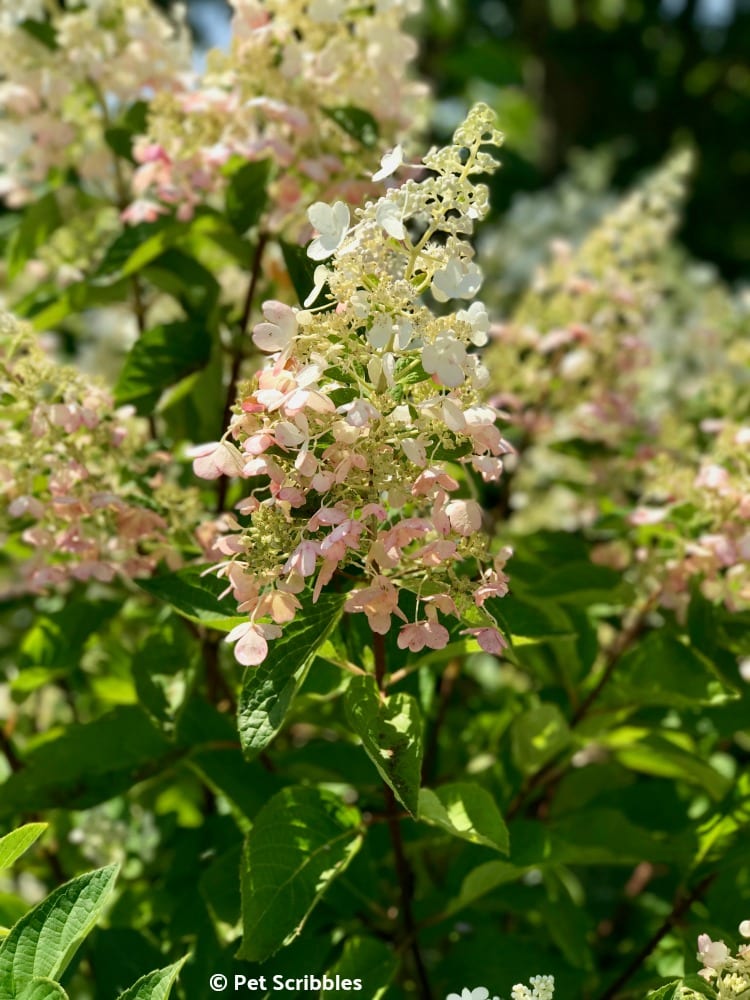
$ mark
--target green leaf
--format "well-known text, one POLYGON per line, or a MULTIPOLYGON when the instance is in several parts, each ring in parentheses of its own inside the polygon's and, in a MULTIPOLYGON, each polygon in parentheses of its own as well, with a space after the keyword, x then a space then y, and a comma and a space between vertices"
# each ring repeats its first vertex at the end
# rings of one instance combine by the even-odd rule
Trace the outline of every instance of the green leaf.
POLYGON ((622 657, 610 688, 609 697, 612 702, 632 701, 640 705, 664 705, 679 708, 719 705, 738 698, 738 693, 727 686, 715 671, 709 659, 671 635, 653 631, 632 650, 622 657))
POLYGON ((410 814, 416 817, 419 807, 419 791, 423 751, 422 740, 422 724, 418 704, 411 695, 401 692, 383 698, 379 692, 372 676, 355 676, 350 683, 346 696, 346 710, 352 726, 361 739, 364 748, 380 775, 410 814))
POLYGON ((377 143, 379 136, 378 123, 371 113, 363 109, 353 106, 334 107, 321 109, 347 133, 367 148, 373 148, 377 143))
POLYGON ((198 884, 200 894, 206 905, 218 937, 228 942, 236 939, 241 932, 241 902, 239 878, 241 867, 242 844, 238 843, 217 858, 203 871, 198 884))
POLYGON ((316 653, 337 623, 342 611, 344 596, 324 593, 314 605, 308 597, 302 600, 303 606, 294 621, 284 627, 283 635, 269 644, 269 655, 260 666, 246 668, 238 706, 238 723, 240 740, 246 755, 250 757, 264 749, 281 729, 287 712, 307 673, 316 653))
POLYGON ((647 995, 647 1000, 674 1000, 681 985, 679 980, 674 981, 665 985, 654 991, 650 991, 647 995))
POLYGON ((117 795, 130 788, 138 781, 157 773, 163 765, 182 750, 174 747, 151 722, 145 712, 138 706, 120 706, 90 723, 67 726, 57 738, 50 737, 25 755, 23 769, 11 775, 0 787, 0 816, 9 816, 19 811, 55 808, 86 808, 117 795))
POLYGON ((29 849, 47 828, 47 823, 29 823, 10 833, 0 839, 0 870, 8 868, 23 854, 29 849))
MULTIPOLYGON (((384 995, 398 968, 398 959, 392 948, 375 938, 355 937, 346 940, 342 954, 338 960, 325 974, 335 982, 335 976, 339 976, 341 980, 359 980, 366 989, 369 1000, 379 1000, 384 995)), ((334 989, 324 989, 321 993, 321 1000, 351 1000, 352 990, 334 989)))
POLYGON ((585 908, 573 899, 565 879, 561 878, 553 867, 544 872, 545 898, 540 906, 540 912, 549 930, 550 936, 570 964, 575 967, 589 970, 593 968, 593 958, 588 942, 592 930, 590 918, 585 908))
POLYGON ((252 961, 263 961, 291 941, 300 933, 309 914, 334 879, 344 871, 361 846, 362 834, 358 809, 343 803, 332 791, 310 787, 288 787, 274 796, 260 812, 248 837, 241 876, 244 938, 238 957, 252 961))
POLYGON ((168 249, 144 269, 143 274, 145 278, 157 287, 173 296, 191 318, 205 317, 204 328, 212 324, 212 313, 219 297, 220 287, 212 272, 193 257, 179 249, 173 247, 168 249))
POLYGON ((149 973, 140 978, 135 984, 120 995, 117 1000, 167 1000, 180 971, 188 956, 185 957, 171 965, 149 973))
POLYGON ((135 136, 146 132, 148 109, 146 101, 135 101, 113 125, 105 130, 104 134, 105 140, 109 146, 120 158, 128 160, 132 163, 136 163, 133 156, 133 141, 135 136))
POLYGON ((18 996, 18 1000, 68 1000, 68 995, 60 984, 48 978, 40 977, 35 977, 22 991, 18 996))
MULTIPOLYGON (((579 810, 564 817, 548 829, 550 839, 548 848, 549 857, 539 860, 565 864, 598 865, 630 865, 644 861, 675 863, 692 848, 692 836, 689 832, 684 839, 672 835, 671 837, 632 822, 619 809, 594 807, 579 810)), ((522 837, 523 827, 519 827, 517 836, 522 837)))
POLYGON ((481 786, 471 783, 456 783, 441 786, 433 790, 422 788, 419 793, 419 819, 423 821, 442 828, 454 836, 489 847, 502 853, 507 853, 509 848, 508 832, 500 812, 492 796, 481 786))
POLYGON ((54 297, 32 303, 24 314, 28 316, 36 330, 41 331, 56 327, 69 315, 96 306, 122 302, 129 289, 128 283, 121 281, 100 284, 92 281, 83 281, 70 285, 61 295, 58 291, 54 297))
POLYGON ((172 219, 162 216, 151 222, 144 222, 125 227, 107 248, 96 272, 98 278, 116 275, 123 276, 129 263, 143 246, 147 248, 145 264, 158 257, 172 243, 176 242, 179 235, 184 232, 185 227, 176 225, 172 219))
POLYGON ((212 566, 191 566, 172 573, 137 581, 138 585, 149 594, 168 604, 181 616, 205 627, 227 632, 239 624, 247 620, 245 616, 237 616, 236 603, 230 595, 220 599, 221 594, 226 590, 226 581, 218 579, 213 571, 203 575, 206 570, 212 570, 212 566))
POLYGON ((19 23, 19 27, 49 49, 54 50, 59 48, 55 29, 52 24, 46 21, 40 21, 33 19, 25 19, 19 23))
POLYGON ((570 563, 541 576, 534 588, 535 597, 558 597, 571 602, 590 602, 596 599, 612 600, 615 593, 619 597, 623 587, 623 577, 621 572, 608 567, 582 561, 570 563))
POLYGON ((203 322, 192 320, 184 320, 157 326, 145 331, 134 344, 128 355, 115 387, 115 405, 133 404, 140 415, 146 415, 152 412, 164 390, 192 372, 201 368, 208 362, 211 352, 211 338, 203 322))
POLYGON ((568 725, 559 708, 552 704, 543 704, 526 712, 514 719, 511 729, 511 741, 513 757, 520 770, 526 774, 534 773, 568 744, 570 736, 568 725))
POLYGON ((225 201, 227 216, 236 232, 241 235, 259 223, 267 201, 267 186, 271 169, 271 158, 245 163, 233 172, 227 188, 225 201))
POLYGON ((11 281, 17 276, 29 259, 33 257, 36 251, 63 222, 57 200, 53 192, 48 192, 33 202, 25 209, 20 224, 14 231, 9 243, 8 258, 8 277, 11 281))
POLYGON ((314 271, 319 264, 309 258, 305 248, 280 240, 279 242, 287 271, 301 305, 314 287, 314 271))
POLYGON ((224 364, 223 349, 218 337, 214 337, 213 350, 208 364, 199 371, 189 375, 168 391, 160 405, 160 414, 167 425, 170 436, 175 440, 196 441, 216 441, 226 429, 222 421, 224 401, 226 390, 223 384, 224 364))
POLYGON ((496 617, 504 632, 515 640, 519 638, 541 640, 561 637, 574 634, 570 621, 562 611, 549 602, 535 602, 525 597, 521 599, 512 593, 501 599, 493 598, 487 602, 488 611, 496 617))
POLYGON ((621 727, 601 735, 600 741, 611 749, 619 762, 626 767, 637 772, 669 778, 680 779, 703 788, 716 802, 728 791, 730 783, 728 779, 713 768, 700 754, 682 746, 666 736, 636 727, 621 727))
POLYGON ((500 886, 517 880, 523 876, 528 869, 505 861, 490 861, 475 868, 464 878, 458 896, 449 902, 441 915, 441 920, 451 916, 467 906, 473 905, 476 901, 500 886))
POLYGON ((0 947, 0 994, 15 999, 31 978, 58 978, 65 970, 76 951, 99 917, 113 889, 119 866, 112 865, 76 878, 60 887, 23 917, 12 929, 0 947))

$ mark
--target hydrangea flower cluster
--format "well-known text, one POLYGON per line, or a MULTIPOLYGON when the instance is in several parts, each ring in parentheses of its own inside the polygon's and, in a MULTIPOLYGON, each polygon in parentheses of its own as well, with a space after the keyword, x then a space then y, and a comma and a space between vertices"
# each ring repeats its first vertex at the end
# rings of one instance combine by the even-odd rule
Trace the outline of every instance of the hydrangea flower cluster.
POLYGON ((575 529, 597 517, 599 497, 616 495, 624 482, 632 483, 632 473, 623 460, 629 446, 643 436, 653 442, 653 399, 644 404, 644 389, 651 384, 654 356, 648 330, 665 293, 663 258, 678 217, 690 161, 688 154, 679 154, 612 209, 576 249, 561 240, 554 245, 554 260, 538 272, 528 291, 503 326, 494 326, 487 358, 493 385, 504 387, 492 400, 509 412, 524 456, 515 474, 512 502, 520 530, 548 527, 575 529))
POLYGON ((122 411, 114 412, 112 400, 104 385, 50 360, 36 343, 32 334, 6 314, 0 314, 0 386, 4 399, 0 453, 0 492, 3 498, 5 542, 19 555, 20 579, 11 581, 10 587, 35 593, 73 580, 110 582, 117 574, 128 579, 151 574, 162 559, 177 569, 181 542, 189 541, 190 530, 197 522, 200 510, 196 491, 179 489, 168 481, 164 470, 171 456, 150 448, 146 423, 122 411))
POLYGON ((339 569, 362 579, 346 601, 346 611, 365 613, 373 631, 384 635, 398 619, 400 647, 442 649, 450 638, 441 616, 460 618, 485 651, 500 652, 505 641, 485 603, 508 589, 503 569, 509 550, 490 555, 479 504, 461 491, 460 478, 469 485, 472 474, 493 482, 502 473, 502 455, 511 449, 496 425, 499 413, 481 400, 489 377, 473 348, 486 343, 489 321, 482 303, 473 301, 482 279, 466 237, 487 211, 487 189, 474 178, 496 168, 496 161, 481 147, 502 141, 489 108, 478 104, 455 134, 453 144, 423 158, 429 176, 420 182, 410 180, 359 211, 354 226, 344 203, 312 205, 309 218, 319 233, 307 251, 316 260, 315 285, 301 312, 273 300, 264 304, 265 321, 254 327, 253 339, 270 361, 241 391, 228 432, 220 443, 204 446, 193 467, 204 478, 232 475, 248 479, 252 491, 238 506, 240 518, 215 544, 215 553, 228 558, 220 568, 248 620, 228 635, 240 663, 259 664, 267 654, 267 640, 278 636, 300 607, 298 594, 312 581, 314 600, 339 569), (440 303, 463 299, 466 306, 438 316, 421 298, 427 291, 440 303), (398 605, 402 588, 415 594, 417 611, 410 621, 398 605))
MULTIPOLYGON (((715 991, 716 1000, 742 1000, 750 996, 750 944, 740 945, 735 957, 723 941, 713 941, 708 934, 701 934, 698 938, 698 951, 696 956, 703 966, 698 974, 708 982, 715 991)), ((704 995, 682 985, 677 995, 682 1000, 694 1000, 704 995)), ((739 927, 740 934, 746 938, 750 938, 750 920, 744 920, 739 927)))
POLYGON ((176 90, 157 93, 150 107, 147 133, 136 143, 135 155, 140 165, 134 177, 136 200, 127 211, 129 221, 152 219, 170 205, 178 205, 178 215, 189 219, 196 205, 222 190, 227 180, 222 168, 233 155, 252 161, 269 158, 281 169, 268 191, 275 209, 267 225, 274 232, 295 218, 298 229, 305 222, 303 209, 317 197, 359 203, 372 188, 368 172, 377 162, 376 150, 414 130, 426 92, 424 85, 407 80, 406 71, 417 52, 415 41, 401 30, 402 17, 419 9, 421 0, 382 0, 365 5, 353 0, 231 0, 234 11, 231 50, 209 52, 205 74, 176 90))
POLYGON ((691 580, 699 580, 702 592, 710 600, 723 602, 731 612, 750 608, 750 425, 739 426, 729 421, 703 421, 703 431, 709 437, 700 457, 692 462, 681 454, 661 453, 652 460, 644 488, 644 501, 631 515, 636 545, 635 558, 643 573, 660 582, 663 604, 683 611, 687 607, 691 580))
POLYGON ((624 425, 635 423, 638 416, 635 400, 650 354, 642 331, 659 300, 660 290, 654 267, 675 229, 691 161, 688 153, 678 154, 613 209, 576 249, 561 240, 555 244, 552 265, 538 272, 528 292, 505 325, 493 330, 493 344, 486 354, 489 369, 504 388, 500 400, 530 437, 561 440, 576 437, 618 446, 624 425))
POLYGON ((575 150, 571 154, 566 172, 550 187, 531 192, 521 191, 515 193, 504 216, 480 232, 477 245, 478 252, 486 262, 485 270, 486 282, 484 297, 493 314, 508 314, 513 306, 529 287, 535 274, 546 265, 551 251, 561 239, 577 247, 619 200, 611 187, 615 164, 611 150, 600 149, 592 151, 575 150))
MULTIPOLYGON (((530 982, 531 989, 523 984, 516 984, 512 989, 511 994, 512 1000, 553 1000, 554 994, 554 977, 547 975, 531 977, 530 982)), ((450 993, 444 1000, 490 1000, 491 995, 489 990, 485 987, 478 987, 473 989, 467 988, 462 989, 461 993, 450 993)), ((492 997, 491 1000, 501 1000, 497 997, 492 997)))
POLYGON ((13 4, 14 14, 5 13, 0 24, 0 193, 15 208, 35 197, 34 186, 45 181, 52 169, 75 169, 82 179, 117 200, 117 182, 106 134, 116 109, 153 93, 169 91, 191 64, 187 34, 179 9, 175 21, 168 20, 149 0, 100 0, 96 3, 59 4, 55 1, 43 4, 13 4))
POLYGON ((550 975, 540 975, 529 978, 530 988, 521 984, 515 985, 511 991, 511 996, 512 1000, 553 1000, 554 995, 555 983, 554 977, 550 975))

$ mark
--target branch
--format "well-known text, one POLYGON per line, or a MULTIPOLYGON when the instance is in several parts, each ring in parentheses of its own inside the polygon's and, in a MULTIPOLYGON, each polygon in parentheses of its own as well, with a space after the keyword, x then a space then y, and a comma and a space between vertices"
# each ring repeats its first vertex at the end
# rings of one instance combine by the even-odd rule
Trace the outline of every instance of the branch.
POLYGON ((439 692, 439 703, 434 723, 431 729, 423 760, 422 771, 422 783, 426 785, 433 776, 436 768, 439 743, 439 735, 447 714, 448 706, 461 670, 461 660, 457 657, 448 663, 441 677, 439 692))
POLYGON ((614 1000, 620 990, 638 970, 642 964, 682 916, 686 914, 694 902, 706 892, 717 876, 715 872, 708 875, 690 892, 683 897, 678 894, 672 910, 657 930, 636 955, 621 975, 600 995, 599 1000, 614 1000))
POLYGON ((579 706, 571 720, 571 727, 576 727, 588 713, 591 707, 611 678, 621 658, 645 629, 647 619, 662 592, 659 590, 648 597, 640 609, 636 613, 629 624, 619 633, 606 655, 603 673, 593 689, 579 706))
POLYGON ((0 726, 0 750, 4 755, 12 772, 16 773, 23 769, 24 765, 17 753, 10 737, 5 728, 0 726))
MULTIPOLYGON (((576 728, 588 714, 592 706, 611 679, 622 657, 645 630, 647 619, 660 595, 660 589, 646 599, 641 607, 633 616, 630 622, 619 634, 608 650, 605 657, 603 671, 595 686, 577 708, 570 720, 570 729, 576 728)), ((528 779, 511 803, 505 815, 506 820, 513 819, 527 802, 532 792, 551 781, 553 785, 565 772, 565 768, 559 768, 559 757, 548 762, 528 779)), ((548 801, 552 790, 548 790, 548 801)))
MULTIPOLYGON (((232 416, 232 410, 237 394, 237 386, 244 358, 243 341, 247 331, 261 270, 262 255, 271 236, 267 233, 260 231, 253 259, 248 287, 239 324, 238 337, 233 350, 230 374, 221 423, 222 431, 228 427, 232 416)), ((218 479, 216 512, 221 513, 225 508, 228 480, 227 476, 222 476, 218 479)))

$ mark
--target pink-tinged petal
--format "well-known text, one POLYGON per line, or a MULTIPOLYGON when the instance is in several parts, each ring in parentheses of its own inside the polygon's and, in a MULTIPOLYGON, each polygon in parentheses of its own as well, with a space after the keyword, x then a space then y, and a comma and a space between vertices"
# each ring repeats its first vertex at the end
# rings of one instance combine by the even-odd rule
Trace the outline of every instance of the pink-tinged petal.
POLYGON ((268 645, 264 633, 268 628, 249 622, 240 624, 230 631, 224 640, 228 642, 235 642, 234 655, 238 662, 246 666, 256 666, 263 662, 268 652, 268 645))
POLYGON ((434 621, 420 621, 403 626, 400 630, 396 643, 401 649, 408 648, 413 652, 419 652, 426 646, 431 649, 436 650, 444 648, 449 640, 449 633, 445 627, 434 621))
POLYGON ((292 342, 292 336, 285 333, 277 326, 271 323, 259 323, 254 328, 252 335, 252 340, 258 349, 268 353, 275 353, 283 350, 292 342))
POLYGON ((479 531, 482 525, 482 515, 480 506, 473 500, 452 500, 446 505, 445 512, 449 519, 452 529, 461 535, 467 537, 479 531))
POLYGON ((220 442, 201 445, 189 450, 188 454, 194 457, 193 470, 197 477, 207 479, 215 479, 222 475, 238 476, 242 474, 243 462, 243 457, 236 447, 227 442, 220 442))

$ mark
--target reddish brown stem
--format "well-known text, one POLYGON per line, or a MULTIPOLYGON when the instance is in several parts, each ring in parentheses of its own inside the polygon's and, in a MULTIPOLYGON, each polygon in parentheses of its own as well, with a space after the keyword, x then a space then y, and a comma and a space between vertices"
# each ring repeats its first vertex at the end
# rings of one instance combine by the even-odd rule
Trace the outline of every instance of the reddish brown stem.
MULTIPOLYGON (((249 283, 238 328, 238 336, 232 356, 230 373, 221 424, 222 432, 229 426, 237 393, 237 387, 244 358, 243 342, 248 328, 254 299, 260 277, 263 253, 270 238, 268 233, 260 232, 252 263, 249 283)), ((226 498, 229 482, 225 475, 218 478, 216 511, 220 514, 225 508, 226 498)))

